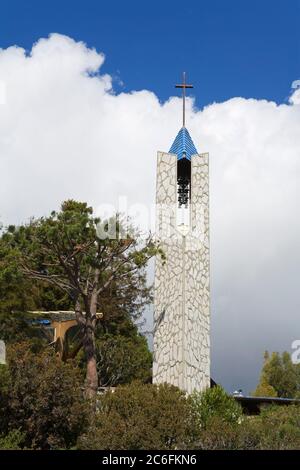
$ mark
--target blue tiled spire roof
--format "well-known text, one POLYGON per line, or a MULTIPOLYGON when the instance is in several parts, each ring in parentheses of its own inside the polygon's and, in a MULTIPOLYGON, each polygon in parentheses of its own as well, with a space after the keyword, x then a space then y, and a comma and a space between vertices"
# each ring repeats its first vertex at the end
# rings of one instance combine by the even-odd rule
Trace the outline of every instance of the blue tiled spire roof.
POLYGON ((198 153, 190 135, 188 131, 185 127, 182 127, 178 133, 168 153, 172 153, 177 155, 178 159, 179 160, 185 157, 189 160, 191 160, 191 156, 198 153))

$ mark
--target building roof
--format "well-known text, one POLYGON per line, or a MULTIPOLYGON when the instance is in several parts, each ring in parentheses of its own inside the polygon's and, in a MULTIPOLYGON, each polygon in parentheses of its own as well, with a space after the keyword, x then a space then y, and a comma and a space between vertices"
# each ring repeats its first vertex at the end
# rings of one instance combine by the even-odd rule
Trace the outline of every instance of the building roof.
MULTIPOLYGON (((48 324, 48 319, 49 317, 51 321, 59 321, 63 322, 72 320, 76 320, 76 316, 75 311, 63 311, 61 310, 57 311, 32 311, 27 313, 34 315, 34 319, 33 321, 37 324, 44 324, 44 325, 48 324)), ((103 313, 101 312, 97 312, 96 315, 97 319, 101 319, 103 317, 103 313)), ((85 316, 85 312, 81 312, 84 314, 85 316)))
POLYGON ((241 396, 233 396, 236 401, 240 403, 243 409, 244 413, 249 414, 259 414, 262 407, 269 405, 300 405, 300 400, 298 399, 287 398, 277 397, 263 397, 241 396))
POLYGON ((191 156, 198 153, 190 135, 186 127, 182 127, 178 133, 170 149, 169 153, 176 154, 179 160, 183 158, 188 158, 186 159, 191 160, 191 156))
POLYGON ((299 404, 300 400, 298 399, 293 398, 277 397, 263 397, 243 396, 234 396, 235 399, 240 402, 259 403, 290 404, 299 404))

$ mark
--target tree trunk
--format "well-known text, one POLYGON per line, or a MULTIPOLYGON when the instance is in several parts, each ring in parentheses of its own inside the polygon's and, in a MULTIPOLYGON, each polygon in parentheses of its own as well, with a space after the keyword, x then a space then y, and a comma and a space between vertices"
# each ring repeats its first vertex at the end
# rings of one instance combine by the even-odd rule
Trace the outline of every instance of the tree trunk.
POLYGON ((85 328, 85 332, 83 341, 84 351, 85 351, 87 364, 86 375, 85 392, 86 398, 94 400, 96 397, 98 386, 98 377, 96 359, 95 339, 93 322, 88 318, 85 328))
POLYGON ((99 273, 96 269, 95 276, 95 286, 91 296, 90 303, 90 309, 86 313, 86 317, 85 332, 83 342, 84 347, 86 355, 87 362, 86 379, 86 383, 85 390, 87 398, 94 400, 96 397, 98 386, 98 377, 96 357, 95 338, 96 319, 97 305, 97 284, 99 273))

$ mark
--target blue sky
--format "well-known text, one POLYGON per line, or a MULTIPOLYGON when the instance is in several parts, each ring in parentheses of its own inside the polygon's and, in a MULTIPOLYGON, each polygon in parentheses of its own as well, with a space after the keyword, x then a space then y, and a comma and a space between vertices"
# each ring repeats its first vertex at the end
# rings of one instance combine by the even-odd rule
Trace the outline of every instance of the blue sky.
POLYGON ((82 41, 106 54, 106 60, 103 70, 116 78, 114 86, 117 91, 148 89, 154 91, 162 101, 174 94, 173 84, 179 80, 182 71, 186 70, 195 87, 196 104, 200 108, 215 101, 220 102, 235 96, 263 98, 281 103, 286 101, 292 82, 300 77, 300 34, 299 30, 300 0, 191 0, 184 2, 176 0, 164 0, 138 1, 134 0, 109 2, 98 0, 75 1, 71 0, 44 2, 37 0, 6 0, 1 2, 0 31, 0 47, 4 48, 14 44, 30 49, 33 42, 53 32, 58 32, 82 41))

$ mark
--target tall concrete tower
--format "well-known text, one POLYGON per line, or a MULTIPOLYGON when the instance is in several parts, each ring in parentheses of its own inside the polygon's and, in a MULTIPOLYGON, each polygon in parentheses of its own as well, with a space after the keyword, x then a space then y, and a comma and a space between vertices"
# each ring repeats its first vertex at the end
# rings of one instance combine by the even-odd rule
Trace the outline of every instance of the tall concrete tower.
POLYGON ((193 87, 186 84, 184 75, 183 84, 175 86, 183 89, 183 125, 168 153, 158 151, 157 158, 156 204, 156 234, 167 259, 157 257, 155 269, 154 334, 154 352, 153 379, 154 383, 170 383, 189 393, 195 390, 201 391, 210 386, 210 270, 209 247, 209 165, 208 154, 198 154, 190 135, 185 126, 185 89, 193 87))

